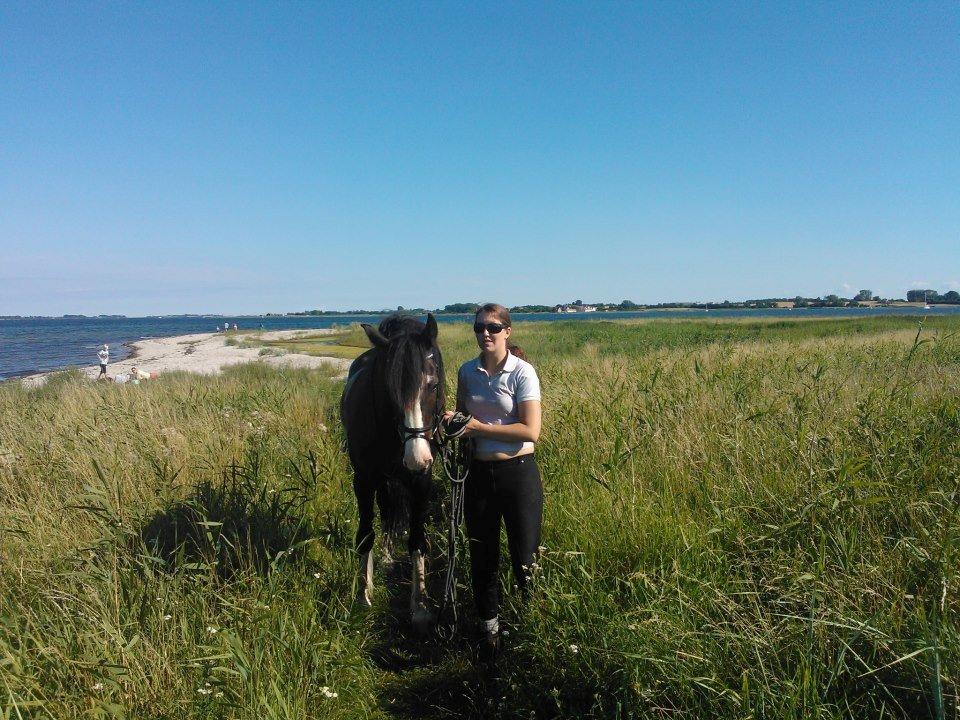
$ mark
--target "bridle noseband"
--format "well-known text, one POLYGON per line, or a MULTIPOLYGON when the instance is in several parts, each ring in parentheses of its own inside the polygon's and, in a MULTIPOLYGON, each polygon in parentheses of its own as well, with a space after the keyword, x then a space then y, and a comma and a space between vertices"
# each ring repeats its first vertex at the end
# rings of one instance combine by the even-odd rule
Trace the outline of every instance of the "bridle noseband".
POLYGON ((409 427, 400 422, 397 429, 403 443, 411 439, 423 438, 429 441, 431 439, 428 435, 432 435, 436 430, 438 424, 438 420, 435 416, 433 423, 429 426, 423 427, 409 427))

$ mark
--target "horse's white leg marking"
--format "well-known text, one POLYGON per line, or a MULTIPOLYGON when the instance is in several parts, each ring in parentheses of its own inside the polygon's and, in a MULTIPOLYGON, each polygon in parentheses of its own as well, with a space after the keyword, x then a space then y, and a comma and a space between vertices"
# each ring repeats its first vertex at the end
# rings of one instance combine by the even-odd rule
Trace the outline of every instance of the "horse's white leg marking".
MULTIPOLYGON (((432 456, 429 443, 424 437, 407 438, 404 447, 404 455, 403 462, 405 467, 412 472, 425 471, 432 461, 432 456)), ((404 413, 404 421, 407 427, 424 427, 422 415, 418 398, 411 407, 406 409, 404 413)))
POLYGON ((433 619, 427 600, 425 561, 422 551, 414 551, 411 555, 412 566, 411 589, 410 606, 412 622, 416 630, 422 632, 428 629, 433 619))
POLYGON ((363 606, 370 607, 372 603, 373 578, 373 552, 371 551, 360 555, 360 581, 361 587, 358 596, 358 600, 363 606))

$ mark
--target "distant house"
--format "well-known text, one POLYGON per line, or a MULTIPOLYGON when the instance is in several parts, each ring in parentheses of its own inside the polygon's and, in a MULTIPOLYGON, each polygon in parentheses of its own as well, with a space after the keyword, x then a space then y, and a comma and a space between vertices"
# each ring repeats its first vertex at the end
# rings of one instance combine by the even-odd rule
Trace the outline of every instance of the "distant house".
POLYGON ((593 312, 597 312, 597 306, 587 305, 565 304, 555 306, 554 312, 559 313, 572 313, 593 312))

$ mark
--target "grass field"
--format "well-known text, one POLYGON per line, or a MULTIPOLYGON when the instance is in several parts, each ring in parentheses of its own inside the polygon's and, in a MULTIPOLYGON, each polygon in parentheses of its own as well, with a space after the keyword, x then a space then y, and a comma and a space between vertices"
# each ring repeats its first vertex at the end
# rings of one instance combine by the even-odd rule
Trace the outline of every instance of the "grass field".
POLYGON ((331 333, 299 333, 294 337, 289 339, 264 341, 251 338, 250 342, 258 342, 268 348, 272 348, 282 352, 292 352, 310 355, 348 359, 354 359, 371 347, 359 324, 331 333))
MULTIPOLYGON (((87 382, 67 372, 38 390, 0 385, 0 705, 3 717, 256 718, 570 717, 623 718, 956 718, 960 669, 960 593, 960 321, 930 320, 919 334, 915 318, 857 320, 566 322, 520 324, 513 333, 541 374, 545 428, 537 450, 546 488, 545 546, 526 608, 508 594, 503 616, 511 630, 496 679, 480 673, 465 633, 473 617, 466 590, 461 591, 463 633, 415 641, 403 613, 408 573, 403 567, 378 566, 376 606, 366 613, 354 609, 354 503, 336 413, 340 384, 320 371, 283 371, 255 364, 233 368, 217 378, 171 374, 139 387, 87 382)), ((452 398, 454 369, 475 351, 468 326, 442 326, 441 337, 452 398)), ((444 552, 438 523, 434 532, 434 554, 444 552)))

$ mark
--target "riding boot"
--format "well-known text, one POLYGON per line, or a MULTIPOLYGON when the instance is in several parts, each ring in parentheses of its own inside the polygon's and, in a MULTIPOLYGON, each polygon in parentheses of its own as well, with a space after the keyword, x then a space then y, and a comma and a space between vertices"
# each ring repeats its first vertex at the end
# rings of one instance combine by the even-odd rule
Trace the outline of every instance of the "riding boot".
POLYGON ((499 633, 494 633, 484 632, 481 638, 478 649, 480 660, 485 663, 491 664, 495 663, 499 654, 501 647, 501 642, 499 633))
POLYGON ((478 631, 479 636, 478 651, 479 657, 482 662, 489 664, 495 663, 501 648, 501 641, 497 617, 490 620, 481 620, 479 624, 478 631))

